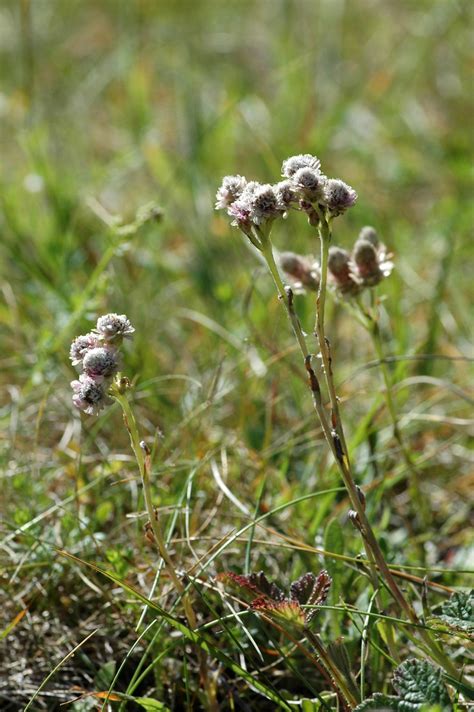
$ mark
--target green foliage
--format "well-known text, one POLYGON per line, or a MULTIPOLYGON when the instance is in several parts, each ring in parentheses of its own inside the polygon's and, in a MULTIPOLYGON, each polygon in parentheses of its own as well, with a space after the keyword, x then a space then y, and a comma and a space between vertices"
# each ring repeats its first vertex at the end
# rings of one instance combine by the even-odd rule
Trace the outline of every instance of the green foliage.
POLYGON ((397 697, 379 693, 375 693, 371 697, 366 699, 355 708, 354 712, 364 712, 367 710, 378 710, 378 712, 398 712, 399 708, 398 705, 399 701, 397 697))
POLYGON ((452 704, 446 686, 443 681, 443 673, 441 669, 435 667, 425 660, 409 659, 396 668, 393 678, 393 684, 399 696, 384 695, 376 693, 356 707, 355 712, 364 712, 371 709, 389 712, 448 712, 453 709, 452 704))
MULTIPOLYGON (((419 485, 430 512, 429 526, 422 530, 406 489, 407 476, 384 404, 381 375, 373 350, 350 311, 329 299, 326 323, 346 435, 359 484, 367 495, 367 513, 395 571, 412 576, 406 595, 414 600, 424 581, 465 590, 472 546, 467 526, 471 395, 467 392, 472 280, 466 265, 472 261, 471 159, 472 123, 469 107, 469 2, 312 2, 189 2, 93 0, 49 2, 6 0, 0 4, 0 512, 0 589, 3 595, 0 685, 8 712, 25 707, 51 671, 55 673, 31 704, 39 711, 57 712, 76 695, 95 692, 94 675, 116 671, 114 707, 130 712, 142 698, 176 709, 197 708, 200 677, 196 649, 206 644, 211 674, 218 677, 224 704, 268 711, 302 699, 315 710, 335 706, 334 690, 315 663, 259 618, 215 590, 214 573, 260 569, 286 587, 303 572, 327 568, 335 583, 313 624, 326 646, 341 636, 349 654, 352 675, 368 689, 386 690, 397 659, 408 656, 415 633, 382 588, 376 601, 359 534, 347 521, 348 502, 313 415, 302 366, 294 350, 289 326, 271 282, 240 237, 213 208, 214 194, 223 174, 240 172, 266 182, 278 175, 281 158, 306 150, 320 155, 328 175, 341 175, 359 192, 358 205, 336 225, 335 241, 348 248, 363 225, 374 224, 395 258, 396 269, 380 291, 383 335, 403 434, 421 471, 419 485), (66 357, 70 341, 108 311, 126 312, 136 328, 136 339, 123 355, 141 435, 153 450, 152 488, 177 570, 194 576, 189 590, 198 610, 199 634, 180 629, 182 608, 156 553, 145 536, 142 493, 120 413, 113 407, 97 419, 81 418, 71 407, 69 382, 76 376, 66 357), (113 572, 111 577, 57 554, 58 548, 113 572), (91 631, 96 631, 80 651, 66 658, 91 631), (363 630, 367 632, 364 661, 360 653, 363 630), (386 613, 382 637, 376 622, 386 613), (325 548, 344 558, 324 557, 325 548), (244 512, 255 512, 255 527, 244 512)), ((462 592, 429 621, 457 661, 473 628, 462 592)), ((318 244, 299 219, 283 222, 275 230, 275 247, 317 256, 318 244)), ((295 295, 295 307, 314 353, 314 295, 295 295)), ((88 710, 107 703, 87 696, 71 708, 88 710)), ((439 589, 431 587, 428 605, 440 611, 439 589)))
POLYGON ((463 631, 469 634, 471 638, 474 636, 474 590, 468 591, 461 591, 453 593, 450 599, 442 605, 440 615, 433 617, 432 621, 435 623, 441 621, 446 624, 447 628, 453 631, 463 631))
POLYGON ((410 659, 401 664, 394 672, 393 684, 400 698, 398 706, 399 712, 414 712, 421 709, 426 705, 437 706, 446 711, 452 710, 452 704, 446 686, 443 681, 443 672, 440 668, 436 668, 425 660, 410 659))

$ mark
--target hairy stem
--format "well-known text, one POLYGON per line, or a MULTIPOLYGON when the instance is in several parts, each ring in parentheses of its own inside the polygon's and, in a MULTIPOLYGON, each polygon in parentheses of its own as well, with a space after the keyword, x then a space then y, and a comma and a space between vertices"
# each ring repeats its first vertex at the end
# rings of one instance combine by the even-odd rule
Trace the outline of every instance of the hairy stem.
MULTIPOLYGON (((365 505, 361 499, 351 472, 349 457, 343 436, 328 347, 324 331, 324 314, 327 278, 327 260, 330 237, 330 232, 328 222, 323 218, 320 233, 322 243, 321 286, 318 295, 316 329, 323 359, 323 364, 335 422, 332 428, 329 424, 322 400, 319 382, 311 364, 311 357, 301 325, 294 309, 292 291, 284 286, 274 259, 272 243, 268 237, 262 241, 260 249, 275 283, 280 300, 284 303, 296 338, 303 356, 313 398, 313 403, 319 417, 324 434, 335 459, 348 494, 351 505, 357 515, 358 523, 369 560, 374 560, 381 576, 395 601, 413 623, 419 624, 419 620, 413 607, 406 599, 396 582, 385 560, 377 540, 365 513, 365 505)), ((451 662, 428 632, 420 628, 420 635, 430 650, 432 658, 457 678, 458 674, 451 662)))
POLYGON ((326 337, 325 332, 325 308, 327 288, 328 257, 331 238, 331 231, 329 222, 321 214, 319 225, 319 231, 321 251, 321 275, 316 303, 316 316, 314 332, 318 340, 325 377, 327 385, 332 414, 332 424, 336 431, 339 437, 344 450, 347 455, 347 448, 341 419, 339 411, 339 403, 335 389, 332 368, 332 361, 330 351, 329 341, 326 337))
POLYGON ((324 434, 336 460, 337 457, 333 435, 322 400, 321 392, 318 379, 311 364, 312 356, 308 348, 305 336, 298 318, 295 311, 294 307, 292 290, 283 284, 274 259, 272 246, 269 240, 263 246, 261 250, 274 280, 278 293, 280 299, 283 303, 287 311, 293 330, 296 339, 299 345, 304 361, 312 394, 314 407, 318 415, 324 434))
MULTIPOLYGON (((190 628, 195 631, 198 625, 195 612, 188 594, 176 571, 168 551, 157 512, 153 505, 151 489, 149 454, 145 445, 140 442, 138 428, 134 414, 126 395, 122 393, 119 387, 113 386, 113 392, 114 396, 122 408, 124 419, 130 438, 131 446, 135 456, 142 481, 145 504, 148 517, 159 554, 163 561, 177 593, 181 596, 184 610, 190 628)), ((201 679, 207 698, 207 708, 212 712, 217 712, 218 708, 217 704, 215 684, 209 675, 205 654, 202 650, 198 650, 201 679)))

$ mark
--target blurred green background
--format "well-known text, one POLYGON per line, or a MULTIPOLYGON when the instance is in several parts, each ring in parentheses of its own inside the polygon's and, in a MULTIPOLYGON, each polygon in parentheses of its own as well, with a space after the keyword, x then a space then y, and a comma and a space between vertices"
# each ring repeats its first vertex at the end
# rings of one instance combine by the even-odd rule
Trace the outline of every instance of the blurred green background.
MULTIPOLYGON (((67 355, 71 338, 90 329, 99 314, 125 311, 136 328, 136 337, 126 352, 126 373, 137 382, 135 398, 143 435, 153 441, 159 428, 160 503, 175 503, 194 468, 193 525, 197 526, 216 494, 207 459, 217 457, 231 486, 252 510, 266 477, 265 496, 271 506, 321 485, 336 486, 339 480, 324 464, 324 445, 315 432, 304 380, 292 375, 297 359, 285 315, 274 295, 273 285, 237 231, 213 209, 215 192, 223 175, 237 173, 266 183, 278 180, 282 159, 305 151, 320 156, 325 174, 346 180, 360 194, 357 206, 335 222, 335 242, 349 248, 363 224, 373 224, 395 256, 396 271, 383 286, 387 348, 391 355, 437 354, 446 358, 399 362, 395 377, 428 375, 465 389, 470 355, 472 278, 468 265, 472 257, 472 80, 468 43, 473 3, 453 0, 292 0, 198 0, 3 0, 0 4, 0 391, 3 535, 8 539, 5 580, 27 600, 40 585, 53 600, 65 570, 58 564, 51 575, 52 544, 117 565, 117 544, 134 541, 136 521, 124 517, 138 508, 136 477, 117 409, 82 423, 71 405, 69 381, 75 376, 67 355), (150 200, 162 207, 162 220, 148 223, 129 239, 117 239, 112 215, 128 222, 150 200), (11 532, 25 523, 32 539, 9 539, 11 532), (52 505, 52 516, 30 522, 52 505)), ((428 452, 425 487, 438 517, 455 528, 425 533, 435 541, 459 531, 468 492, 467 427, 467 402, 449 388, 422 382, 399 391, 399 407, 411 445, 420 453, 428 452)), ((356 438, 354 453, 357 476, 367 484, 376 473, 367 463, 367 433, 376 430, 382 458, 391 434, 387 415, 379 412, 360 430, 361 420, 380 394, 380 373, 362 368, 375 357, 362 331, 342 306, 329 304, 328 327, 348 432, 356 438)), ((275 229, 276 247, 317 254, 318 242, 299 215, 275 229)), ((306 507, 286 527, 312 539, 335 503, 331 497, 317 516, 306 507)), ((308 332, 313 323, 313 297, 298 297, 298 309, 308 332)), ((221 508, 214 527, 225 527, 233 516, 221 508)), ((466 559, 459 536, 451 558, 466 559)), ((384 472, 398 473, 395 453, 384 472)))

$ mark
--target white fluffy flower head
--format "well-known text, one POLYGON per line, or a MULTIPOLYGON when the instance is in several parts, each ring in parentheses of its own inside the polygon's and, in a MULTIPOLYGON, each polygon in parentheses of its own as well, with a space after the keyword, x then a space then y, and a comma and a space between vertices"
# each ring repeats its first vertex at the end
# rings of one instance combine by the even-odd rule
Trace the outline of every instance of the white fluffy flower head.
POLYGON ((216 200, 215 209, 218 210, 227 208, 236 200, 240 197, 247 185, 247 181, 245 177, 238 175, 232 176, 225 176, 216 194, 216 200))
POLYGON ((101 339, 107 342, 111 342, 115 340, 119 340, 124 337, 130 337, 136 331, 125 314, 121 314, 111 313, 99 318, 95 330, 101 339))
POLYGON ((287 158, 282 165, 282 175, 287 178, 291 178, 300 168, 310 168, 318 172, 320 171, 320 161, 317 157, 310 154, 300 154, 287 158))

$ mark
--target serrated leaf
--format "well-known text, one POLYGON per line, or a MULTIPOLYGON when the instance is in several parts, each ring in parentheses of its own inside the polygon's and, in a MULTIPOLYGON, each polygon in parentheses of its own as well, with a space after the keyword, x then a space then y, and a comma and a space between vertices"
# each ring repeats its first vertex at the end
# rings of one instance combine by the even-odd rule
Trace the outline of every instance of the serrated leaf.
POLYGON ((398 698, 394 696, 389 696, 379 693, 374 693, 371 697, 366 699, 355 708, 353 712, 364 712, 367 710, 377 710, 377 712, 398 712, 398 698))
POLYGON ((283 592, 275 583, 269 581, 263 571, 256 573, 251 573, 248 577, 249 581, 257 588, 260 593, 276 601, 282 601, 286 598, 283 592))
POLYGON ((400 697, 398 708, 399 712, 417 712, 424 705, 438 705, 445 712, 452 709, 451 701, 442 677, 442 670, 435 667, 425 660, 410 659, 401 664, 394 672, 393 684, 400 697))
POLYGON ((308 599, 307 604, 315 607, 307 610, 306 615, 307 621, 310 622, 318 612, 317 606, 320 606, 324 604, 327 598, 332 581, 331 577, 328 575, 327 571, 324 570, 320 572, 317 578, 312 592, 308 599))
POLYGON ((55 549, 57 553, 102 575, 119 586, 153 611, 160 617, 167 621, 171 626, 177 630, 189 641, 199 646, 210 655, 214 657, 257 690, 287 712, 292 712, 291 708, 282 698, 278 691, 261 681, 242 667, 219 648, 210 642, 198 631, 192 630, 154 601, 149 599, 131 585, 120 579, 117 575, 102 568, 90 562, 85 561, 62 549, 55 549))
POLYGON ((301 604, 306 604, 314 588, 316 581, 316 576, 312 573, 305 573, 290 585, 290 598, 297 601, 301 604))
POLYGON ((282 601, 286 598, 283 592, 276 584, 268 580, 264 572, 252 573, 247 576, 234 573, 235 572, 223 572, 216 575, 216 580, 221 582, 233 585, 245 590, 255 596, 266 596, 271 599, 277 601, 282 601))
POLYGON ((442 621, 450 630, 468 633, 471 639, 474 634, 474 590, 469 592, 456 592, 441 606, 441 614, 433 617, 434 621, 442 621))

